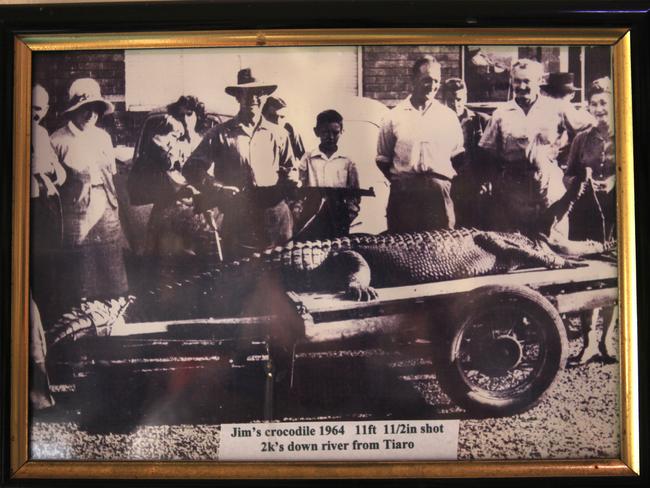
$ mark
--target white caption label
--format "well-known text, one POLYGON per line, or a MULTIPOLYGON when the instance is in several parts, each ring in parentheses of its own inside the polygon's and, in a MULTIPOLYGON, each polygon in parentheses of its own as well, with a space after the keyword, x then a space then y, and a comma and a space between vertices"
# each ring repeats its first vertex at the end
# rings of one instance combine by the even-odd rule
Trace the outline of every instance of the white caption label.
POLYGON ((224 461, 283 460, 311 460, 315 461, 340 460, 456 460, 457 454, 459 420, 432 421, 374 421, 352 422, 302 422, 278 423, 222 424, 219 454, 219 459, 224 461))

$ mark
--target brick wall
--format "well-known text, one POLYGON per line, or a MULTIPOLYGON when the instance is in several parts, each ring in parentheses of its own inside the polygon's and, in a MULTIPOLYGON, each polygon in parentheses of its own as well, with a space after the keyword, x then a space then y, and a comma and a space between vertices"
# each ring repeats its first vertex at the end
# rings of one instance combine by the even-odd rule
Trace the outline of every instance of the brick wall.
POLYGON ((363 72, 363 95, 380 101, 390 107, 394 106, 408 95, 410 91, 410 68, 417 59, 427 54, 434 56, 442 66, 442 79, 461 76, 461 46, 364 46, 362 66, 363 72))
MULTIPOLYGON (((44 124, 51 133, 66 122, 61 115, 67 105, 67 95, 70 84, 75 78, 89 77, 96 79, 100 84, 103 95, 115 105, 115 113, 104 118, 101 123, 112 135, 114 144, 133 146, 146 113, 142 112, 127 112, 125 108, 125 71, 124 50, 105 50, 105 51, 33 53, 33 81, 44 86, 50 95, 50 110, 44 124)), ((409 71, 414 61, 426 54, 432 55, 442 64, 442 79, 461 76, 461 46, 367 46, 362 48, 363 88, 363 95, 381 101, 391 108, 407 96, 410 90, 409 71)))
POLYGON ((50 133, 62 126, 66 122, 61 114, 67 107, 69 85, 76 79, 88 77, 98 80, 104 97, 115 105, 115 114, 104 117, 100 124, 107 129, 112 136, 115 145, 134 145, 138 130, 146 113, 127 112, 125 108, 125 77, 124 50, 106 50, 105 51, 33 53, 32 83, 38 83, 45 87, 50 96, 50 110, 44 122, 50 133))

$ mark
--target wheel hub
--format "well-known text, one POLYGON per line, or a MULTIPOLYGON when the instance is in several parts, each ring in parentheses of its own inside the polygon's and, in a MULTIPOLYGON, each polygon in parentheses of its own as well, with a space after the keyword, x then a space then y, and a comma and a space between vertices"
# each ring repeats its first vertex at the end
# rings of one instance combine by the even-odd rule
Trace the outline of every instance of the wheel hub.
POLYGON ((521 344, 515 337, 508 335, 503 335, 496 338, 485 341, 479 351, 474 351, 473 358, 474 365, 479 369, 491 375, 501 375, 518 366, 522 359, 523 355, 523 349, 521 344))

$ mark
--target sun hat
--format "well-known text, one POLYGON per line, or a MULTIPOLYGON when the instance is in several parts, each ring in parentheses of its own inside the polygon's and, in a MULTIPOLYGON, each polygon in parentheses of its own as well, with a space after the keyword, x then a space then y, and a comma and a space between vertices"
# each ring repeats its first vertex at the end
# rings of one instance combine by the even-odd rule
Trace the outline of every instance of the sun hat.
POLYGON ((69 106, 63 113, 70 113, 87 104, 102 104, 104 108, 103 114, 108 114, 113 113, 114 109, 113 104, 102 97, 100 86, 97 81, 91 78, 82 78, 74 81, 69 88, 69 106))
POLYGON ((237 75, 237 84, 228 86, 225 88, 225 92, 231 96, 235 96, 243 90, 248 90, 252 89, 260 91, 267 95, 271 94, 277 89, 277 85, 265 83, 260 81, 253 76, 251 68, 240 69, 237 75))

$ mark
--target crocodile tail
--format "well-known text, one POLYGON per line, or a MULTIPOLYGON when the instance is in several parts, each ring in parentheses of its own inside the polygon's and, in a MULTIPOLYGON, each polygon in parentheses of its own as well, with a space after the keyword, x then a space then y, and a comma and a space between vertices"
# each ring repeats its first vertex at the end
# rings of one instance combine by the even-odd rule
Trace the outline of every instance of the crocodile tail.
POLYGON ((540 226, 538 230, 542 233, 549 235, 554 225, 562 220, 570 214, 577 201, 581 198, 588 192, 591 192, 602 221, 602 210, 596 198, 592 180, 589 172, 579 177, 574 178, 568 187, 563 196, 553 203, 550 206, 540 217, 540 226))
POLYGON ((65 341, 75 341, 88 336, 106 336, 110 335, 113 327, 123 316, 130 304, 136 299, 132 296, 113 299, 86 301, 81 303, 79 307, 75 307, 60 318, 47 333, 47 342, 50 347, 65 341))

